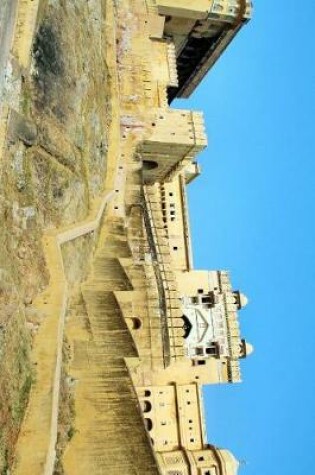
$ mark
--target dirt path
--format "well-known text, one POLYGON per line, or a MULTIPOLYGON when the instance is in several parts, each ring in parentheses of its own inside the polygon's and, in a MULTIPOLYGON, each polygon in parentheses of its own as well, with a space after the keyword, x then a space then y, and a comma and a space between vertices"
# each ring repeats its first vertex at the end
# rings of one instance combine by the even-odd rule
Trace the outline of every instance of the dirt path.
MULTIPOLYGON (((117 187, 123 187, 123 176, 118 170, 117 162, 120 131, 119 103, 113 106, 113 114, 110 133, 108 156, 108 165, 104 196, 95 201, 90 213, 85 221, 67 229, 46 233, 43 239, 46 263, 50 273, 50 284, 47 290, 36 299, 34 305, 38 311, 45 313, 45 319, 36 337, 32 356, 36 366, 36 381, 33 386, 27 411, 20 434, 16 450, 16 457, 13 473, 17 475, 52 475, 55 461, 55 449, 57 434, 59 392, 63 337, 64 321, 68 298, 68 290, 63 268, 61 249, 62 244, 94 231, 100 226, 105 210, 113 196, 112 191, 117 187)), ((116 61, 114 46, 114 22, 111 18, 107 23, 107 31, 109 44, 107 62, 114 78, 115 77, 116 61)), ((113 98, 117 97, 117 85, 113 79, 111 94, 113 98)))

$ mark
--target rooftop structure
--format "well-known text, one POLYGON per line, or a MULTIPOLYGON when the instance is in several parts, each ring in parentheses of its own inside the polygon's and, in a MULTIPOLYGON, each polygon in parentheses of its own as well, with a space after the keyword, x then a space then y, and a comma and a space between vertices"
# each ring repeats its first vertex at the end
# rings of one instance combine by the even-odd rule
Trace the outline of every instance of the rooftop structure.
POLYGON ((202 394, 199 386, 195 384, 178 386, 174 384, 167 386, 161 386, 146 388, 139 388, 138 392, 141 406, 143 410, 145 424, 150 433, 151 440, 154 448, 157 453, 157 458, 163 475, 191 475, 237 475, 239 463, 229 451, 219 449, 207 443, 204 423, 202 394))
POLYGON ((163 37, 175 43, 178 71, 178 85, 169 88, 169 98, 170 102, 176 97, 188 97, 194 90, 238 32, 250 19, 252 12, 252 2, 247 0, 198 0, 193 2, 188 0, 151 0, 156 7, 158 14, 163 16, 165 20, 163 37))

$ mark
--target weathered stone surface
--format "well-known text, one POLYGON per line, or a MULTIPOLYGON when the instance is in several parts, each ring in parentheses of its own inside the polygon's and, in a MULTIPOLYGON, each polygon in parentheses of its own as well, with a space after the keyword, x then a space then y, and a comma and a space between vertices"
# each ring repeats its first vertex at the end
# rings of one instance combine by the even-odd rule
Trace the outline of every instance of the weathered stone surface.
MULTIPOLYGON (((103 41, 106 2, 102 0, 69 2, 40 0, 37 21, 22 10, 28 7, 28 14, 37 14, 37 9, 29 7, 30 2, 4 1, 0 2, 0 179, 0 244, 1 248, 0 263, 1 270, 0 283, 0 387, 7 389, 0 392, 0 473, 11 465, 14 446, 24 411, 32 378, 30 359, 31 337, 43 321, 43 315, 31 310, 36 296, 48 285, 49 277, 43 258, 42 237, 44 229, 71 224, 82 219, 87 215, 93 199, 98 197, 103 190, 106 176, 108 131, 111 117, 108 95, 108 73, 105 59, 107 42, 103 41), (27 42, 34 36, 30 52, 30 67, 26 70, 24 61, 21 65, 15 46, 10 56, 11 46, 20 39, 22 47, 24 34, 28 35, 27 42), (16 14, 30 22, 26 27, 20 22, 14 31, 16 14), (17 347, 22 348, 24 357, 17 358, 17 347), (37 24, 35 31, 30 28, 37 24)), ((72 273, 80 272, 75 264, 72 273)))
POLYGON ((8 135, 10 141, 15 142, 20 139, 26 146, 30 146, 36 144, 37 134, 37 128, 34 122, 24 116, 13 110, 11 110, 10 115, 10 122, 9 126, 8 135))

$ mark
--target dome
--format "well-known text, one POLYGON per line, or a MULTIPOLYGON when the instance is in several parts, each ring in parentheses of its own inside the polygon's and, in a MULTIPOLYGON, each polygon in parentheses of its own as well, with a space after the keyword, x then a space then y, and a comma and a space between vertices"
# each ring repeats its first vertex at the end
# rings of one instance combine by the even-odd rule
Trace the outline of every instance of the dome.
POLYGON ((238 307, 238 309, 240 309, 244 307, 248 304, 248 298, 242 293, 238 291, 234 291, 233 293, 235 301, 238 307))
POLYGON ((242 339, 240 345, 240 358, 245 358, 250 355, 254 352, 254 347, 244 339, 242 339))
POLYGON ((246 357, 247 356, 251 355, 254 351, 254 349, 253 345, 247 342, 245 342, 246 353, 246 357))
POLYGON ((248 303, 248 298, 242 293, 240 293, 240 308, 241 308, 245 307, 248 303))

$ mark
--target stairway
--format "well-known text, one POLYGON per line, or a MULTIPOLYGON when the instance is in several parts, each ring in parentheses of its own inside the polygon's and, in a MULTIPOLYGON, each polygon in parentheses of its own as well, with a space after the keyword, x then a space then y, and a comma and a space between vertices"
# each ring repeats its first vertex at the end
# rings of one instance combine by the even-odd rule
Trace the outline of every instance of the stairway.
POLYGON ((159 473, 150 443, 145 430, 138 406, 138 402, 123 358, 137 356, 136 349, 114 295, 114 291, 129 291, 133 288, 117 258, 131 257, 122 220, 112 218, 105 225, 106 235, 100 237, 101 243, 95 257, 92 272, 82 289, 86 308, 86 317, 88 324, 85 335, 79 332, 75 338, 75 330, 70 338, 73 348, 73 358, 70 369, 72 375, 77 381, 75 393, 75 434, 64 455, 64 467, 66 475, 123 475, 154 475, 159 473))

